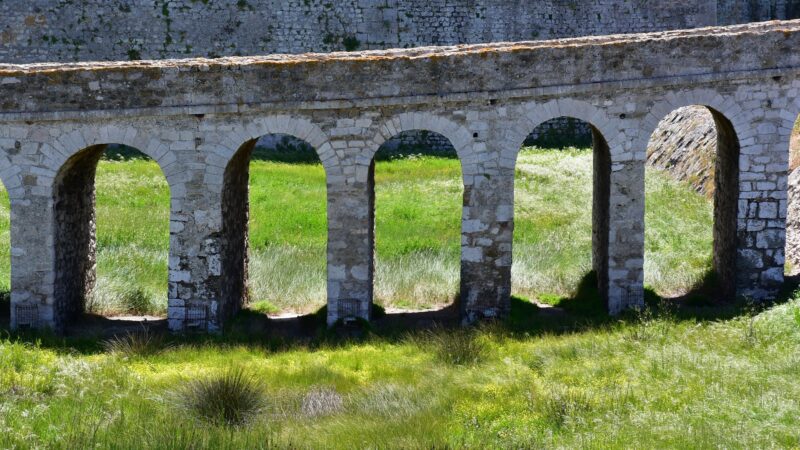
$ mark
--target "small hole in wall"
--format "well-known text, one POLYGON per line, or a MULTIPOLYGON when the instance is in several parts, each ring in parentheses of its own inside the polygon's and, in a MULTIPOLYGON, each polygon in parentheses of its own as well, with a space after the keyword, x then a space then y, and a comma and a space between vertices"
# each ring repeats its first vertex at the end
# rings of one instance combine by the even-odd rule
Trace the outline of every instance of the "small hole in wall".
POLYGON ((619 115, 619 118, 622 119, 626 119, 627 115, 626 117, 626 114, 623 113, 619 115))
POLYGON ((773 76, 772 79, 777 82, 782 80, 783 77, 779 75, 777 76, 773 76))
POLYGON ((195 114, 194 116, 198 119, 203 119, 205 115, 203 114, 195 114))
POLYGON ((488 103, 490 104, 488 105, 495 105, 497 103, 497 99, 490 99, 488 103))
POLYGON ((480 133, 474 132, 473 134, 473 138, 478 138, 479 134, 480 133))
POLYGON ((202 144, 202 138, 197 137, 194 141, 195 141, 195 146, 198 147, 202 144))

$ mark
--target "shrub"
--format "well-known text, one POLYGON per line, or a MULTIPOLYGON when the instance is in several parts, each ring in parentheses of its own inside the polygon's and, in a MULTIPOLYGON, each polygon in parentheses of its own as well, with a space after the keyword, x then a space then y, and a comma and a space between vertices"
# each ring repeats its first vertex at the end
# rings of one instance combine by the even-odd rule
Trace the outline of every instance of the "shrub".
POLYGON ((107 340, 103 341, 103 346, 108 352, 122 355, 126 357, 140 357, 154 355, 160 353, 169 346, 163 333, 153 333, 148 327, 144 326, 140 330, 130 331, 120 336, 115 336, 107 340))
POLYGON ((179 393, 179 402, 187 411, 199 418, 215 425, 236 426, 243 425, 263 408, 264 400, 261 386, 256 380, 238 367, 208 378, 192 380, 179 393))

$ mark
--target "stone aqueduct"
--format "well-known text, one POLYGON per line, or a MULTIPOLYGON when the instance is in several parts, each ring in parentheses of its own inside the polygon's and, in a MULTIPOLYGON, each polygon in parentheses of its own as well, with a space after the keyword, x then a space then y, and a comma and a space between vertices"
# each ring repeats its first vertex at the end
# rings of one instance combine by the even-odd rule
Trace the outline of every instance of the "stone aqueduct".
POLYGON ((9 192, 11 204, 11 327, 36 326, 60 330, 82 310, 84 297, 94 282, 94 171, 104 144, 123 144, 137 148, 158 162, 171 188, 168 324, 173 331, 193 327, 217 331, 241 306, 245 296, 248 200, 248 163, 255 138, 268 133, 284 133, 304 139, 317 150, 327 176, 328 247, 327 251, 328 323, 346 316, 370 317, 373 285, 373 156, 382 142, 406 130, 430 130, 446 136, 457 150, 463 176, 462 253, 460 313, 465 321, 507 314, 510 306, 515 159, 526 134, 551 117, 569 116, 591 123, 594 139, 593 265, 611 314, 643 303, 644 181, 647 141, 661 118, 682 105, 705 105, 713 112, 719 135, 714 224, 714 265, 727 292, 762 300, 774 296, 783 281, 788 151, 791 128, 800 111, 800 20, 719 28, 547 41, 344 53, 146 62, 0 65, 0 178, 9 192))

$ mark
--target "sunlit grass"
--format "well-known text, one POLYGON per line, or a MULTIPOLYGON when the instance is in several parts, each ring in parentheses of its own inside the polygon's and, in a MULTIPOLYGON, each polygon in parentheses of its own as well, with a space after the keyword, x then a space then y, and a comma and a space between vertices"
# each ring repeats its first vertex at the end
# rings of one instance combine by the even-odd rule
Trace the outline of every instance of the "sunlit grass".
POLYGON ((131 357, 119 352, 75 352, 62 340, 50 340, 56 347, 0 340, 0 448, 267 448, 637 448, 793 448, 800 445, 800 383, 795 382, 800 365, 800 302, 795 300, 757 315, 745 314, 735 319, 700 322, 656 314, 622 323, 586 328, 563 334, 511 334, 497 325, 469 333, 462 330, 423 332, 400 339, 369 338, 363 341, 313 347, 297 346, 268 350, 258 345, 211 343, 172 346, 131 357), (260 408, 249 408, 247 420, 234 426, 187 413, 182 397, 192 382, 216 379, 239 367, 258 383, 249 387, 260 408))
MULTIPOLYGON (((522 152, 518 158, 515 189, 515 225, 513 278, 514 292, 546 302, 549 296, 574 296, 582 278, 591 270, 592 226, 592 153, 587 150, 566 149, 561 151, 531 149, 522 152)), ((664 173, 649 168, 646 173, 645 266, 645 283, 660 295, 671 296, 685 293, 701 280, 711 266, 712 236, 712 204, 685 185, 673 181, 664 173)))

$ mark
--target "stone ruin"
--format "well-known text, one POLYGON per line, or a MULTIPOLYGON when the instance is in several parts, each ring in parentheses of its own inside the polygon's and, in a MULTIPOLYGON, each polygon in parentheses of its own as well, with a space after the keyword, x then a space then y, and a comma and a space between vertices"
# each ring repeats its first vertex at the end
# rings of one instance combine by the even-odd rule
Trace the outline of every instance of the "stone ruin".
POLYGON ((715 199, 714 265, 728 294, 770 299, 783 281, 785 220, 789 220, 787 255, 800 259, 796 206, 787 203, 795 188, 786 175, 790 124, 797 117, 793 22, 624 36, 369 52, 362 50, 648 32, 800 17, 800 0, 737 0, 654 2, 549 0, 542 2, 483 0, 476 1, 356 0, 328 3, 315 0, 254 0, 230 2, 86 0, 79 7, 67 2, 9 0, 0 3, 0 87, 4 100, 0 105, 0 177, 10 193, 12 212, 12 325, 61 328, 83 310, 83 301, 94 285, 94 169, 106 145, 124 144, 137 148, 156 160, 170 184, 169 324, 172 329, 218 330, 246 299, 247 199, 248 163, 259 136, 278 134, 305 140, 317 150, 327 173, 329 238, 328 253, 328 322, 347 316, 370 318, 372 299, 373 241, 372 156, 380 145, 418 144, 454 147, 462 163, 464 190, 460 311, 466 322, 508 313, 513 225, 513 168, 520 143, 569 126, 595 144, 593 261, 610 313, 642 303, 643 163, 665 169, 715 199), (227 56, 358 49, 348 54, 221 58, 227 56), (66 61, 133 61, 66 65, 66 61), (138 59, 215 58, 149 62, 138 59))
POLYGON ((774 298, 783 283, 789 137, 800 110, 800 21, 785 21, 716 28, 556 40, 343 53, 128 62, 0 65, 0 176, 11 200, 11 325, 63 328, 81 312, 94 280, 93 178, 98 156, 105 144, 124 144, 140 150, 158 162, 169 184, 171 199, 168 320, 171 330, 218 330, 243 305, 247 241, 247 162, 256 138, 271 133, 293 135, 316 149, 326 173, 328 198, 328 324, 345 317, 371 317, 374 252, 373 155, 384 142, 405 131, 424 130, 441 134, 451 142, 461 163, 463 186, 460 315, 465 322, 509 314, 516 154, 532 129, 556 117, 572 117, 590 124, 594 142, 593 265, 610 314, 643 304, 644 180, 648 141, 662 119, 683 106, 703 105, 716 124, 714 267, 727 294, 759 299, 774 298))

